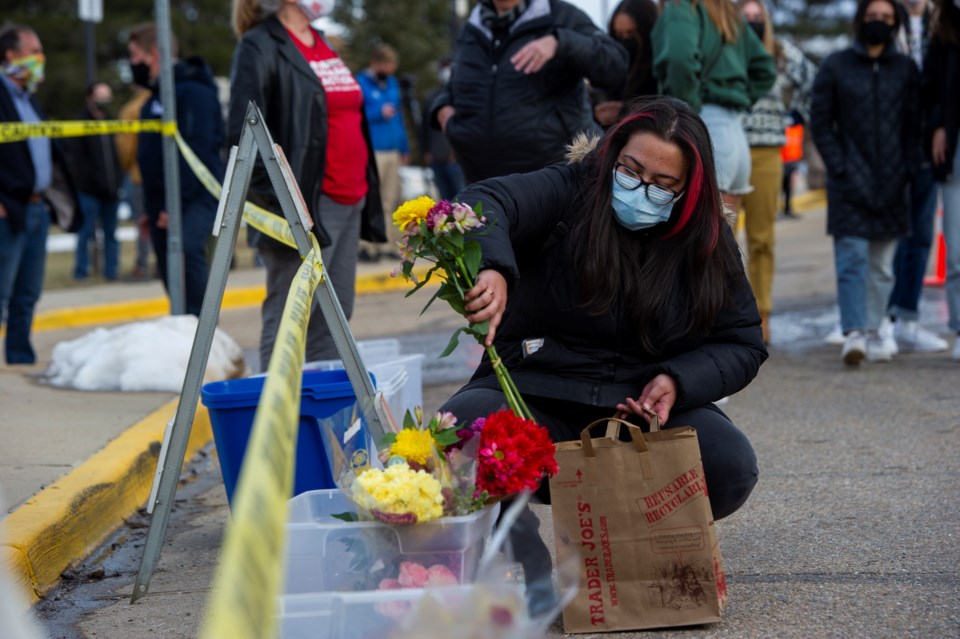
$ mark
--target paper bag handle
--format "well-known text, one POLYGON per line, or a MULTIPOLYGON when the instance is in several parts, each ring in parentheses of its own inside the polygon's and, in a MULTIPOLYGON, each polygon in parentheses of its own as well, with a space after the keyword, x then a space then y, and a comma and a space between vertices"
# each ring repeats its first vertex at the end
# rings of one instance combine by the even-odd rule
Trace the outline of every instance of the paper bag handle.
POLYGON ((607 424, 607 430, 606 435, 614 439, 619 438, 620 425, 626 425, 630 433, 631 442, 634 448, 640 453, 647 453, 649 450, 643 437, 642 431, 637 426, 626 421, 614 417, 596 420, 583 429, 580 436, 582 445, 587 457, 595 457, 595 453, 590 435, 592 429, 597 426, 603 424, 607 424))

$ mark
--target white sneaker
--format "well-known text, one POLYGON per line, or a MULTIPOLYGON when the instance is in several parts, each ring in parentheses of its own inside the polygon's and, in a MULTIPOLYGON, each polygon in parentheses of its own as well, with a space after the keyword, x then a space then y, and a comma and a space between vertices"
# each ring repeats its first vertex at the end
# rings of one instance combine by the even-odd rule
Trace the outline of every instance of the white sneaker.
POLYGON ((898 354, 899 350, 894 334, 895 334, 894 324, 888 317, 884 317, 881 321, 877 333, 883 343, 883 347, 893 356, 898 354))
POLYGON ((942 352, 948 349, 948 342, 932 332, 920 326, 917 321, 901 321, 897 322, 894 328, 894 335, 901 350, 912 352, 942 352))
POLYGON ((867 342, 866 337, 862 332, 855 330, 846 335, 841 354, 844 363, 850 366, 858 366, 866 355, 867 342))
POLYGON ((877 333, 870 333, 866 339, 866 357, 869 362, 887 362, 891 360, 894 354, 889 348, 886 340, 877 333))
POLYGON ((841 345, 845 343, 845 339, 840 323, 838 322, 830 333, 824 338, 824 343, 830 345, 841 345))

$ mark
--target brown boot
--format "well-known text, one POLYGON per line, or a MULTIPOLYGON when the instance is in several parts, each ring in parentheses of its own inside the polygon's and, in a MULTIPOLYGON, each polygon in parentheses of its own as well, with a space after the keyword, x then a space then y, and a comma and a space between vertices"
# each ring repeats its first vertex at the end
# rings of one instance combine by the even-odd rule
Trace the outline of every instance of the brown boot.
POLYGON ((769 333, 769 312, 760 311, 761 323, 762 339, 765 344, 769 344, 770 340, 769 333))

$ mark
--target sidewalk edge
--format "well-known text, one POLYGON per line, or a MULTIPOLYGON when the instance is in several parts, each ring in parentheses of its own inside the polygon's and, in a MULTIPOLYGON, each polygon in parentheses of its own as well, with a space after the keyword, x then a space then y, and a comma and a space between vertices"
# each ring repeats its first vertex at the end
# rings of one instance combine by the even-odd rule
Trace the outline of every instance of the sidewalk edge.
MULTIPOLYGON (((166 425, 175 413, 179 400, 174 398, 132 426, 71 472, 35 495, 0 522, 0 561, 4 562, 14 582, 30 603, 35 602, 59 581, 60 575, 74 562, 87 556, 148 499, 156 469, 158 456, 166 425)), ((187 459, 213 439, 207 409, 199 403, 186 454, 187 459)))

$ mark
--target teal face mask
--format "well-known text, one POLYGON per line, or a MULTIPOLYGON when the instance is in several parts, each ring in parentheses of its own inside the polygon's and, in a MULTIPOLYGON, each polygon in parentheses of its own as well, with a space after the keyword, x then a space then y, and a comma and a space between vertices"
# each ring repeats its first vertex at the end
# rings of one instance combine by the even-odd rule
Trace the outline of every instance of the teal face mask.
POLYGON ((621 173, 612 179, 612 205, 618 221, 624 227, 632 231, 642 230, 666 221, 670 218, 674 202, 672 201, 665 204, 656 204, 650 200, 647 191, 642 182, 621 173), (636 184, 636 188, 630 189, 621 185, 621 181, 636 184))

